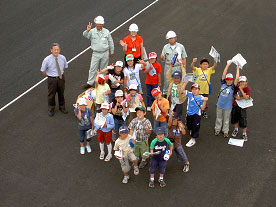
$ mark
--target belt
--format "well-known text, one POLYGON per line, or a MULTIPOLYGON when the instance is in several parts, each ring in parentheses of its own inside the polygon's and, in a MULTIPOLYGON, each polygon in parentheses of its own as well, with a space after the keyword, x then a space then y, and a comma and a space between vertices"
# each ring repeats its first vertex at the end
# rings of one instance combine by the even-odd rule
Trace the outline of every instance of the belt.
POLYGON ((110 50, 102 51, 97 51, 93 50, 93 52, 100 53, 104 53, 110 50))
MULTIPOLYGON (((49 78, 54 78, 59 79, 59 76, 46 76, 49 78)), ((62 76, 63 77, 64 77, 63 73, 62 76)))
MULTIPOLYGON (((180 67, 182 65, 172 65, 172 67, 180 67)), ((165 63, 165 65, 171 66, 170 65, 172 64, 165 63)))

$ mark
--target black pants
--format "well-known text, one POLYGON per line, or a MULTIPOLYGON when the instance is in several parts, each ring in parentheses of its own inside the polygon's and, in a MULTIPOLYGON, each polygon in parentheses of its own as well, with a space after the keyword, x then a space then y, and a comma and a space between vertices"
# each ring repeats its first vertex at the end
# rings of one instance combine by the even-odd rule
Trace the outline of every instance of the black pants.
POLYGON ((54 110, 55 106, 55 96, 57 92, 58 94, 59 108, 65 108, 65 101, 64 97, 65 83, 64 75, 63 74, 62 79, 60 79, 57 77, 48 77, 48 109, 50 110, 54 110))

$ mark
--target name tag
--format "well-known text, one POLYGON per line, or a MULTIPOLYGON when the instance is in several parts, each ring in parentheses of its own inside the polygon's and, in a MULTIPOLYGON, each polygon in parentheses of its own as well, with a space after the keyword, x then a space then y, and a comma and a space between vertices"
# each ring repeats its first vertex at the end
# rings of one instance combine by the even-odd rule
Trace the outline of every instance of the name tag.
POLYGON ((136 52, 136 48, 132 48, 132 51, 135 52, 136 52))

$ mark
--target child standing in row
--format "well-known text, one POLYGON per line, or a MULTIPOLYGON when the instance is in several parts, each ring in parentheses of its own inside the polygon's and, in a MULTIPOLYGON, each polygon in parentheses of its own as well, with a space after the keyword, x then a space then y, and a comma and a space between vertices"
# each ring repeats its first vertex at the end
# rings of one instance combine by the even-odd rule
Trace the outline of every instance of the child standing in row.
POLYGON ((233 76, 231 73, 227 73, 232 61, 228 61, 226 66, 222 75, 221 86, 220 91, 218 97, 216 113, 215 132, 216 137, 220 134, 221 128, 225 138, 229 138, 229 124, 230 116, 232 108, 233 100, 233 96, 236 85, 237 86, 239 78, 239 67, 237 66, 236 76, 235 81, 233 76))
MULTIPOLYGON (((84 98, 80 98, 78 101, 78 106, 74 111, 76 118, 77 116, 78 122, 78 126, 80 137, 80 154, 85 154, 84 139, 86 135, 87 137, 86 133, 89 129, 94 130, 94 124, 91 110, 88 108, 87 107, 87 103, 85 99, 84 98)), ((91 139, 92 138, 86 138, 86 149, 89 154, 91 151, 90 143, 91 139)))
POLYGON ((119 137, 116 141, 114 146, 114 150, 115 152, 120 150, 122 153, 122 157, 116 157, 119 159, 124 176, 123 180, 122 181, 123 184, 127 184, 130 177, 129 176, 128 172, 130 171, 131 167, 129 163, 129 161, 133 162, 134 171, 134 175, 138 175, 139 174, 139 170, 137 164, 138 162, 135 155, 134 154, 132 149, 129 144, 130 140, 131 142, 132 137, 133 136, 129 135, 129 131, 127 127, 125 126, 121 126, 119 130, 119 137))
POLYGON ((104 74, 100 74, 99 70, 98 72, 97 70, 97 75, 95 80, 96 98, 96 113, 99 113, 101 111, 100 108, 102 103, 109 103, 108 96, 111 92, 109 85, 106 82, 107 79, 104 74))
POLYGON ((160 183, 160 187, 165 187, 166 185, 165 181, 164 180, 164 175, 168 159, 171 157, 172 153, 172 149, 173 145, 169 139, 165 137, 165 131, 163 127, 158 127, 156 130, 156 138, 151 141, 150 148, 151 158, 150 163, 150 167, 149 172, 150 170, 150 176, 149 187, 153 188, 154 186, 154 177, 156 169, 157 167, 159 170, 160 176, 158 182, 160 183))
POLYGON ((186 119, 187 127, 190 132, 191 138, 187 144, 186 145, 187 147, 191 147, 196 144, 196 140, 199 136, 200 125, 201 115, 201 110, 205 110, 208 98, 209 97, 203 97, 200 93, 200 86, 197 84, 193 84, 191 87, 192 92, 190 92, 185 89, 187 84, 188 84, 188 81, 186 81, 181 91, 183 91, 184 95, 188 97, 187 108, 187 114, 186 119))
POLYGON ((112 137, 112 130, 114 127, 114 122, 113 115, 109 113, 108 114, 109 108, 109 104, 107 103, 102 103, 101 106, 101 111, 103 111, 96 115, 96 117, 94 121, 94 125, 97 130, 97 136, 100 148, 100 155, 99 159, 109 162, 112 157, 112 143, 111 145, 112 137), (97 119, 97 116, 104 117, 105 121, 104 123, 100 123, 104 125, 100 125, 97 119), (108 150, 108 154, 104 160, 105 153, 104 150, 104 142, 106 143, 108 150))
MULTIPOLYGON (((206 59, 205 58, 200 61, 199 69, 193 65, 197 62, 197 58, 193 58, 193 60, 191 64, 191 66, 193 73, 197 73, 199 76, 199 77, 196 83, 200 86, 200 95, 205 96, 203 97, 208 97, 211 92, 212 88, 211 87, 211 83, 210 81, 211 75, 215 73, 215 69, 217 65, 216 59, 214 59, 214 62, 212 67, 209 67, 209 61, 206 59)), ((208 118, 208 115, 206 110, 207 108, 207 106, 206 105, 206 109, 203 110, 202 113, 203 118, 208 118)))
POLYGON ((141 168, 145 167, 147 163, 146 159, 149 157, 143 154, 149 151, 149 146, 148 141, 149 137, 152 132, 152 127, 151 123, 149 119, 145 118, 146 113, 146 109, 142 106, 140 106, 135 109, 137 117, 133 119, 130 123, 128 127, 130 129, 130 133, 135 141, 136 142, 134 146, 134 153, 138 160, 140 156, 142 159, 140 163, 139 168, 141 168))
POLYGON ((151 92, 154 88, 161 87, 161 75, 162 71, 160 63, 157 62, 157 55, 155 52, 151 52, 150 54, 149 52, 149 64, 143 69, 146 74, 146 79, 145 84, 146 82, 147 96, 147 111, 151 111, 151 107, 154 100, 152 95, 151 92), (147 68, 148 66, 148 70, 147 68))

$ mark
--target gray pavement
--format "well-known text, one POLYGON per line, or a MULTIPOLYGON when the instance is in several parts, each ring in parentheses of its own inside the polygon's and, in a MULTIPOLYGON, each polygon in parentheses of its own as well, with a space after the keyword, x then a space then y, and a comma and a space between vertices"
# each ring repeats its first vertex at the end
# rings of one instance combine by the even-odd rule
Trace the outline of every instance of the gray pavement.
MULTIPOLYGON (((165 178, 168 186, 162 190, 157 184, 155 189, 148 189, 148 166, 140 171, 140 176, 134 176, 131 172, 131 179, 128 185, 121 184, 122 175, 119 162, 114 157, 109 164, 99 160, 99 148, 96 138, 92 142, 92 153, 82 157, 79 153, 77 122, 73 114, 73 104, 78 94, 82 92, 80 85, 86 81, 92 51, 87 52, 71 63, 66 74, 66 104, 70 114, 64 115, 58 111, 52 119, 47 116, 47 84, 43 83, 25 96, 1 112, 0 127, 1 134, 0 145, 0 206, 153 206, 274 206, 276 190, 276 172, 275 168, 276 152, 273 105, 276 99, 274 91, 275 85, 273 63, 275 59, 276 40, 274 23, 276 19, 275 9, 276 5, 273 0, 262 1, 250 0, 229 1, 225 2, 216 0, 182 1, 178 0, 168 1, 162 0, 135 18, 148 51, 161 52, 163 46, 166 42, 165 37, 166 32, 171 29, 177 33, 179 42, 183 43, 188 54, 188 66, 194 57, 207 57, 212 44, 221 54, 222 60, 212 78, 213 90, 209 103, 210 118, 202 121, 199 141, 194 147, 185 149, 191 163, 190 173, 184 174, 174 155, 168 163, 165 178), (248 130, 249 140, 243 148, 227 145, 227 138, 213 136, 215 116, 216 95, 219 91, 220 77, 226 61, 239 52, 249 61, 241 72, 248 77, 255 105, 248 110, 248 130)), ((30 9, 40 8, 45 15, 39 15, 35 25, 30 25, 28 31, 35 31, 37 25, 49 24, 55 30, 59 28, 54 34, 46 33, 46 29, 37 36, 31 33, 16 40, 22 45, 20 54, 30 58, 25 64, 30 66, 30 72, 26 71, 22 74, 16 73, 18 80, 15 84, 11 72, 1 76, 1 83, 7 81, 5 87, 1 87, 1 99, 15 97, 9 93, 14 89, 22 88, 27 84, 31 85, 41 78, 39 70, 42 59, 48 54, 48 44, 60 36, 64 54, 69 58, 90 44, 80 35, 89 17, 101 10, 110 23, 107 28, 112 29, 150 3, 146 1, 131 1, 133 5, 126 5, 121 1, 106 10, 104 7, 110 2, 97 1, 99 6, 93 13, 89 8, 90 2, 74 4, 72 1, 64 3, 64 14, 67 18, 57 20, 60 27, 53 24, 53 17, 47 13, 53 5, 40 4, 30 1, 25 4, 19 2, 15 12, 10 10, 17 4, 9 2, 1 3, 1 16, 11 20, 9 26, 17 19, 30 18, 26 12, 30 9), (26 50, 27 42, 37 39, 37 44, 26 50), (113 7, 133 12, 124 13, 113 7), (37 55, 36 59, 29 57, 28 53, 37 55), (65 22, 75 22, 68 26, 65 22), (6 88, 7 83, 14 85, 6 88), (37 78, 29 79, 36 74, 37 78)), ((117 42, 127 34, 128 24, 113 33, 116 50, 114 61, 124 57, 117 42)), ((4 63, 12 61, 15 67, 19 67, 17 62, 11 58, 19 50, 1 52, 1 63, 3 54, 7 54, 4 63)), ((1 41, 7 48, 10 37, 1 30, 1 41)), ((184 145, 190 138, 185 135, 182 140, 184 145)), ((231 72, 235 72, 235 67, 231 65, 231 72)), ((147 115, 152 121, 152 115, 147 115)))

